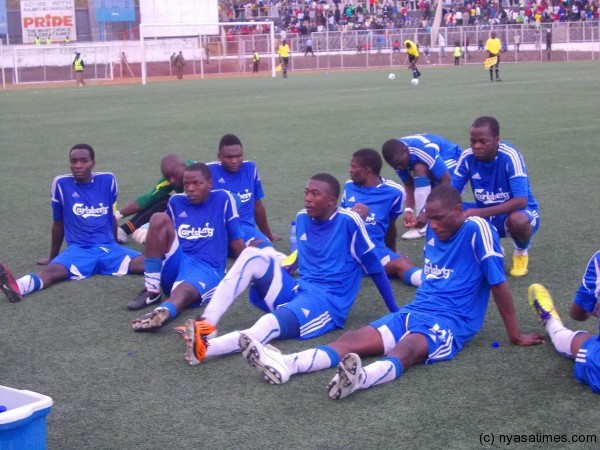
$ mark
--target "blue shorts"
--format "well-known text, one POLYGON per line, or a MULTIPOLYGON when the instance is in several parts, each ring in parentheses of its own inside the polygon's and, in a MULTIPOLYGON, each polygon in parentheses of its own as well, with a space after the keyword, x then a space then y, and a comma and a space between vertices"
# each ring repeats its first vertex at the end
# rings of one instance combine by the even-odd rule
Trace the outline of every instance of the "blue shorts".
POLYGON ((240 224, 242 231, 243 235, 243 239, 247 247, 251 241, 256 240, 261 240, 265 242, 267 246, 272 247, 272 244, 265 234, 260 231, 257 227, 246 224, 240 224))
POLYGON ((224 275, 220 273, 204 261, 185 255, 180 247, 165 259, 161 272, 161 287, 166 295, 170 295, 171 291, 177 287, 181 283, 185 282, 193 286, 197 291, 203 303, 209 301, 217 285, 222 279, 224 275))
POLYGON ((375 249, 378 258, 382 265, 383 266, 387 265, 390 262, 405 256, 396 253, 387 247, 378 245, 375 249))
POLYGON ((296 297, 296 282, 289 273, 278 265, 273 260, 273 271, 264 276, 264 280, 256 280, 251 284, 249 292, 249 300, 251 304, 266 312, 272 312, 281 305, 289 302, 296 297))
POLYGON ((272 312, 279 308, 285 308, 292 312, 297 319, 299 326, 298 338, 302 340, 313 338, 324 334, 337 328, 327 307, 327 302, 322 301, 322 295, 320 296, 305 290, 301 290, 289 273, 277 265, 271 274, 265 275, 265 281, 256 280, 250 288, 249 297, 251 303, 266 312, 272 312))
POLYGON ((577 355, 573 373, 576 379, 580 382, 589 385, 592 392, 600 394, 600 340, 598 336, 594 336, 584 341, 577 355))
POLYGON ((131 260, 142 254, 132 249, 122 246, 116 243, 111 243, 94 246, 84 246, 72 244, 50 262, 50 264, 59 264, 65 267, 70 274, 68 278, 76 280, 86 278, 96 274, 116 276, 123 276, 127 274, 131 260))
MULTIPOLYGON (((505 224, 505 223, 509 215, 509 213, 500 215, 487 217, 485 219, 493 226, 495 227, 501 238, 509 237, 505 224)), ((525 214, 529 219, 532 230, 532 236, 538 231, 541 219, 538 210, 527 208, 526 209, 518 210, 512 212, 519 212, 525 214)), ((470 209, 477 209, 477 206, 475 202, 463 202, 463 210, 470 209)))
POLYGON ((299 325, 299 334, 298 339, 303 340, 314 338, 320 336, 336 329, 336 326, 327 307, 327 302, 323 301, 321 296, 317 295, 308 291, 300 291, 293 300, 283 305, 279 308, 285 308, 292 312, 297 318, 299 325))
POLYGON ((386 355, 407 335, 413 333, 418 333, 423 335, 427 338, 428 348, 428 359, 424 362, 427 364, 451 359, 459 352, 462 347, 455 341, 452 330, 442 322, 438 321, 433 317, 423 316, 415 316, 414 314, 403 312, 391 313, 381 318, 370 323, 381 335, 384 346, 384 354, 386 355))

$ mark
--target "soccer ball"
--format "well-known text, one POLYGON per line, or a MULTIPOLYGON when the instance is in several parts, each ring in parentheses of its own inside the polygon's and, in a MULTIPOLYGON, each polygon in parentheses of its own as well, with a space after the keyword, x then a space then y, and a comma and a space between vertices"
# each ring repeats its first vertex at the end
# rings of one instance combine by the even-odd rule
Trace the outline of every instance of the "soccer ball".
POLYGON ((419 84, 419 80, 417 78, 413 78, 411 81, 411 84, 415 86, 419 84))
POLYGON ((394 80, 396 76, 395 75, 394 73, 390 73, 388 76, 388 77, 390 80, 394 80))

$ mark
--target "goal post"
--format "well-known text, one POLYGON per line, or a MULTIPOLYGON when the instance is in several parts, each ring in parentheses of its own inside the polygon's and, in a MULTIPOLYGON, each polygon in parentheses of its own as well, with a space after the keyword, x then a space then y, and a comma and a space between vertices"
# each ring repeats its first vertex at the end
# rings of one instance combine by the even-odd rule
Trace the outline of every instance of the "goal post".
POLYGON ((112 80, 114 75, 113 68, 114 63, 112 46, 108 44, 82 44, 72 45, 52 44, 50 45, 37 45, 13 46, 12 51, 13 67, 14 71, 13 78, 15 84, 35 83, 67 82, 76 80, 72 65, 76 52, 80 53, 85 65, 85 79, 112 80))
POLYGON ((230 30, 237 30, 242 29, 249 30, 262 29, 267 31, 256 35, 261 47, 256 51, 270 59, 270 70, 272 78, 276 76, 276 55, 274 25, 274 21, 253 22, 183 22, 175 23, 171 22, 141 23, 139 27, 141 72, 142 85, 147 84, 149 75, 149 65, 154 64, 160 64, 171 63, 172 55, 184 50, 188 51, 188 57, 184 54, 185 59, 189 59, 190 53, 194 61, 199 60, 200 66, 199 74, 203 80, 205 59, 220 61, 235 60, 235 64, 240 66, 240 71, 245 58, 251 58, 252 48, 240 41, 240 45, 230 54, 224 50, 227 45, 229 37, 242 38, 247 36, 229 34, 230 30), (214 48, 222 49, 215 56, 214 48), (240 54, 240 48, 246 50, 240 54))

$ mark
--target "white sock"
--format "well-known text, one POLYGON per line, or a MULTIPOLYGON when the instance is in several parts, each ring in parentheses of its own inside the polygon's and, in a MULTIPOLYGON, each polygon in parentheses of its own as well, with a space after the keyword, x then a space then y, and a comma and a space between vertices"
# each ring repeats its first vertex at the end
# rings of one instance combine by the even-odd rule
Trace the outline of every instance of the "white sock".
POLYGON ((308 373, 323 370, 332 367, 332 363, 330 358, 326 352, 319 348, 315 348, 293 354, 283 356, 286 364, 291 370, 292 374, 301 373, 308 373))
POLYGON ((528 255, 528 249, 521 249, 515 246, 514 249, 514 255, 517 256, 524 256, 528 255))
POLYGON ((426 185, 428 186, 415 187, 415 211, 414 213, 416 217, 421 212, 425 205, 427 197, 431 191, 431 185, 426 185))
POLYGON ((38 277, 40 285, 36 290, 33 278, 29 275, 26 275, 16 280, 21 296, 25 296, 34 291, 43 289, 43 284, 42 280, 38 277))
POLYGON ((159 272, 155 273, 151 273, 145 272, 144 275, 145 287, 147 291, 152 292, 161 292, 160 282, 161 284, 161 273, 159 272))
MULTIPOLYGON (((247 335, 255 339, 264 344, 268 343, 271 340, 277 338, 280 334, 279 323, 276 317, 272 314, 266 314, 259 319, 251 328, 242 331, 247 335)), ((213 356, 217 356, 232 353, 239 352, 239 341, 240 331, 235 331, 209 340, 207 350, 206 357, 213 356)))
POLYGON ((373 363, 362 368, 363 374, 362 380, 357 389, 365 389, 394 380, 396 377, 396 369, 393 363, 388 360, 381 360, 373 363))
POLYGON ((569 357, 573 357, 571 350, 571 344, 574 337, 579 333, 566 328, 561 321, 552 316, 545 322, 545 328, 554 346, 558 352, 569 357))
POLYGON ((421 285, 422 281, 421 277, 422 275, 422 269, 419 269, 412 274, 410 278, 411 285, 417 287, 421 285))
POLYGON ((216 326, 222 316, 229 308, 235 300, 248 286, 253 280, 262 278, 267 272, 270 266, 273 265, 275 270, 279 270, 278 265, 273 257, 270 253, 275 251, 272 248, 259 249, 255 247, 248 247, 242 252, 228 272, 224 279, 218 285, 210 301, 201 316, 211 325, 216 326))

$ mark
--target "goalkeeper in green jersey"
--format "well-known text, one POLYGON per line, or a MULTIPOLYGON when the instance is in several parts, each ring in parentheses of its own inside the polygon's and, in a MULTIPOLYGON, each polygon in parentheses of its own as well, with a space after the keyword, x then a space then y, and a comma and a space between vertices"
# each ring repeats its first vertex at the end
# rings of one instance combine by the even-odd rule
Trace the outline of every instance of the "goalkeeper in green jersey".
POLYGON ((165 212, 168 201, 172 192, 183 193, 183 173, 186 167, 196 162, 192 160, 184 160, 179 156, 175 154, 168 154, 161 159, 160 168, 162 176, 158 181, 154 187, 144 194, 127 204, 114 214, 119 219, 134 215, 116 230, 119 243, 125 243, 129 235, 133 234, 133 238, 140 243, 144 243, 147 230, 141 227, 149 222, 151 216, 157 212, 165 212))

